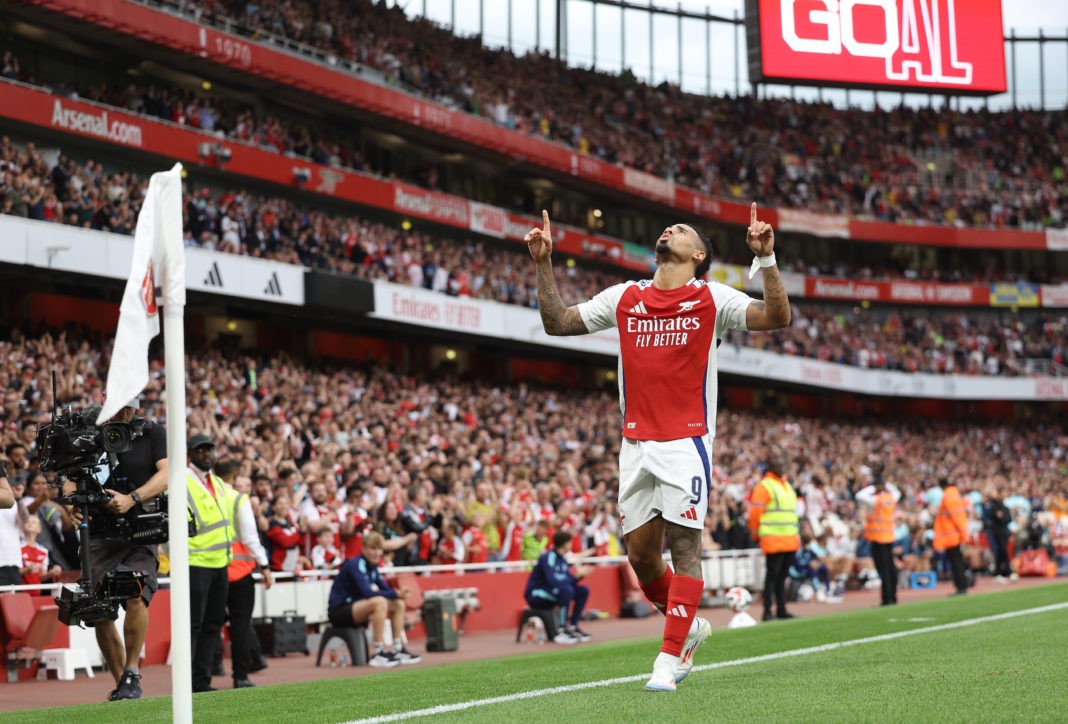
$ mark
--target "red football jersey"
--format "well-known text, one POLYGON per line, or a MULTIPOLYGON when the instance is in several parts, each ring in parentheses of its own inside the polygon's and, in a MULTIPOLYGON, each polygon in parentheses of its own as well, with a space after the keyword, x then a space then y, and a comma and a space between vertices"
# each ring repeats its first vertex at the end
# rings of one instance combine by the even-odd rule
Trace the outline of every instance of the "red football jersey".
POLYGON ((716 358, 717 340, 726 328, 746 330, 746 311, 753 299, 744 293, 723 284, 694 279, 679 289, 663 290, 655 287, 650 279, 612 286, 578 308, 590 333, 617 326, 620 340, 619 380, 624 437, 637 440, 670 440, 714 434, 718 385, 716 358))
POLYGON ((22 566, 25 567, 35 565, 39 566, 38 570, 22 574, 22 585, 38 585, 42 583, 42 572, 47 569, 49 557, 48 550, 37 544, 28 545, 21 547, 22 566))

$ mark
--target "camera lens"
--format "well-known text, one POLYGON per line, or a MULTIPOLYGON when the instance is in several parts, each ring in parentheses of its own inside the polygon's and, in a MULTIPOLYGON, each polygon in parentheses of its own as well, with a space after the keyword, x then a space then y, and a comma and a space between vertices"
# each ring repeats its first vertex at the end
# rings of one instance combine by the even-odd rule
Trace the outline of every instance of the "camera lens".
POLYGON ((110 424, 103 427, 101 437, 101 443, 106 452, 118 453, 127 451, 132 441, 132 434, 130 429, 126 425, 120 424, 110 424))

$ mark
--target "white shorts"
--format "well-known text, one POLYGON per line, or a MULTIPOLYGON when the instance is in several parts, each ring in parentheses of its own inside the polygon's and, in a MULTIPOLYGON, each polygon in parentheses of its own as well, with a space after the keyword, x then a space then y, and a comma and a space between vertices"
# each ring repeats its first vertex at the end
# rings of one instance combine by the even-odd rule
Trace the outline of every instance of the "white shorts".
POLYGON ((665 520, 688 528, 703 529, 711 486, 712 458, 712 436, 702 436, 668 441, 639 441, 623 438, 619 459, 620 478, 618 503, 622 533, 627 534, 659 515, 665 520))

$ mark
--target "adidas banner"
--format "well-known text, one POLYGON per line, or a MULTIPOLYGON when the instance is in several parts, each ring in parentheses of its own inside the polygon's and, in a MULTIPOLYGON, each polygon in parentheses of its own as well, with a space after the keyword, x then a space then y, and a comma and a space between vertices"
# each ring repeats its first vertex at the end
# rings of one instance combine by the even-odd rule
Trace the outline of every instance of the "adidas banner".
POLYGON ((305 269, 298 266, 253 258, 189 248, 187 252, 187 288, 191 291, 200 291, 285 304, 301 305, 305 302, 304 283, 305 269))
MULTIPOLYGON (((103 278, 127 279, 133 255, 134 241, 132 237, 20 218, 0 215, 0 263, 24 265, 103 278)), ((300 306, 305 303, 305 267, 190 247, 185 247, 186 271, 185 277, 187 290, 300 306)))

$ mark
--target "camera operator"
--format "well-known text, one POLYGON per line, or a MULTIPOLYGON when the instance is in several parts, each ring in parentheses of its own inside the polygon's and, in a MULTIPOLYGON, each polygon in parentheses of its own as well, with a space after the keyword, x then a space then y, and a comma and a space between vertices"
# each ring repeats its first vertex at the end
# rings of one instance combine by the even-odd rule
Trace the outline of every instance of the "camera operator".
MULTIPOLYGON (((139 504, 165 492, 167 487, 166 433, 163 426, 152 421, 146 421, 141 435, 134 437, 130 451, 115 454, 116 464, 104 485, 106 491, 112 496, 105 509, 92 509, 89 518, 91 568, 94 580, 101 580, 104 575, 123 567, 139 571, 143 577, 141 596, 124 601, 125 616, 123 636, 119 635, 114 621, 103 621, 95 624, 96 638, 108 667, 117 685, 108 697, 109 701, 140 698, 142 693, 139 663, 149 624, 148 606, 158 587, 156 545, 138 545, 116 535, 114 524, 115 516, 123 516, 139 504)), ((135 397, 110 422, 130 423, 135 418, 140 402, 135 397)), ((66 480, 63 490, 65 496, 76 491, 76 484, 66 480)), ((76 509, 73 514, 77 521, 82 513, 76 509)))

